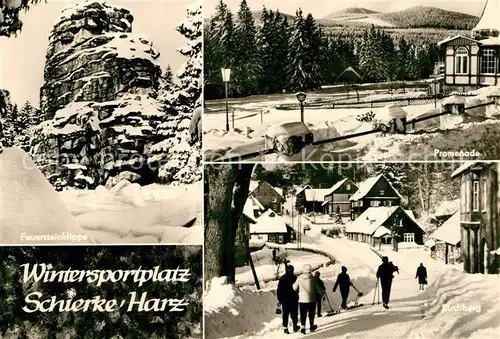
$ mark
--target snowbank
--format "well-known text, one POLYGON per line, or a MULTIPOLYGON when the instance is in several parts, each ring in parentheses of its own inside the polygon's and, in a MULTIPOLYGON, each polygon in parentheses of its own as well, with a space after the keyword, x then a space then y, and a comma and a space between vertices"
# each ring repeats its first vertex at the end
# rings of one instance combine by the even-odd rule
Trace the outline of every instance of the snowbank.
POLYGON ((118 243, 122 242, 133 243, 194 243, 201 244, 203 240, 203 232, 201 224, 201 183, 182 186, 165 186, 156 184, 145 186, 130 183, 124 180, 116 186, 109 190, 102 186, 97 187, 95 191, 86 191, 70 189, 61 192, 60 196, 79 224, 88 234, 92 234, 99 242, 118 243), (197 226, 185 227, 192 224, 194 222, 197 226))
MULTIPOLYGON (((83 231, 70 213, 66 208, 54 189, 33 162, 29 155, 19 148, 6 148, 0 155, 0 243, 4 244, 67 243, 76 243, 68 239, 61 239, 60 236, 65 233, 77 236, 85 236, 83 231), (49 238, 28 240, 26 236, 32 237, 37 236, 56 236, 60 238, 49 238)), ((84 243, 89 243, 89 239, 82 239, 84 243)))
POLYGON ((500 330, 500 310, 498 301, 500 296, 500 275, 467 274, 454 270, 450 270, 438 278, 429 288, 428 293, 434 296, 426 306, 425 318, 429 327, 439 330, 439 336, 453 338, 497 338, 500 330))

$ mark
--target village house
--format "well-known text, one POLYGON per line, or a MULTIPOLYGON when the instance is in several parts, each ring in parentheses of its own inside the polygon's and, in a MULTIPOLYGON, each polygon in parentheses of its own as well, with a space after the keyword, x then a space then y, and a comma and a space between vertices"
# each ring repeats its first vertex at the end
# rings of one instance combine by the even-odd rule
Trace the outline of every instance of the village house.
POLYGON ((458 199, 454 199, 456 200, 447 200, 442 202, 436 209, 433 214, 433 221, 438 227, 440 226, 455 214, 459 209, 460 204, 460 200, 458 199))
POLYGON ((444 81, 446 85, 453 86, 460 86, 464 87, 471 86, 476 87, 488 85, 500 85, 500 39, 499 35, 500 29, 500 0, 488 0, 478 23, 469 36, 462 36, 460 35, 448 38, 438 43, 441 48, 444 55, 444 81))
POLYGON ((397 243, 406 243, 412 245, 423 245, 423 236, 425 232, 415 219, 413 213, 404 209, 400 206, 382 206, 380 207, 370 207, 363 212, 358 218, 351 223, 347 225, 345 232, 348 238, 351 240, 369 243, 373 246, 378 246, 394 244, 394 236, 397 243))
POLYGON ((285 221, 282 217, 272 210, 268 210, 258 218, 255 223, 250 224, 250 240, 269 242, 280 244, 285 244, 291 241, 294 237, 294 231, 285 221))
POLYGON ((285 200, 284 194, 282 189, 274 187, 265 181, 258 182, 254 181, 251 181, 249 191, 249 195, 254 197, 265 209, 271 209, 277 213, 282 215, 283 209, 283 204, 285 200))
POLYGON ((314 189, 307 186, 301 190, 297 193, 296 197, 296 205, 297 209, 303 211, 301 212, 309 213, 311 212, 322 213, 324 209, 323 205, 324 203, 325 194, 329 193, 330 189, 326 188, 320 188, 314 189))
POLYGON ((460 181, 460 228, 461 236, 460 247, 464 264, 464 271, 468 273, 498 273, 499 265, 497 252, 500 247, 500 209, 498 197, 499 195, 500 163, 478 162, 468 162, 459 167, 451 176, 460 181))
POLYGON ((460 233, 460 212, 457 211, 449 218, 435 231, 429 236, 430 242, 432 242, 431 246, 432 256, 437 260, 443 261, 446 264, 453 264, 461 262, 460 243, 461 238, 460 233))
POLYGON ((323 207, 324 214, 335 215, 340 212, 341 216, 349 216, 351 209, 351 203, 350 198, 355 194, 358 189, 357 185, 349 178, 345 178, 338 182, 325 194, 324 198, 323 207))
POLYGON ((359 188, 353 196, 349 199, 351 203, 351 219, 354 220, 370 207, 389 206, 399 206, 401 202, 402 197, 386 178, 383 174, 377 175, 379 176, 369 178, 360 184, 359 188))

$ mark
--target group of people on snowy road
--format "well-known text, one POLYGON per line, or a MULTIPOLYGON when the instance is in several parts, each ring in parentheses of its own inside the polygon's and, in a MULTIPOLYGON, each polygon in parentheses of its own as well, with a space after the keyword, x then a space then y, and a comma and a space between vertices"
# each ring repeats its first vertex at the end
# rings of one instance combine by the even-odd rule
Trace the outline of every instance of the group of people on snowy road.
MULTIPOLYGON (((294 266, 286 264, 286 272, 279 280, 277 291, 277 297, 283 322, 284 333, 289 334, 288 323, 291 317, 293 332, 301 331, 302 335, 306 333, 306 323, 309 319, 309 331, 314 332, 319 327, 314 323, 317 310, 317 316, 321 318, 322 303, 320 302, 326 298, 326 287, 320 276, 319 270, 313 276, 311 266, 307 264, 302 267, 302 274, 297 277, 294 273, 294 266), (300 315, 300 327, 299 324, 299 313, 300 315)), ((384 256, 382 259, 382 263, 378 268, 376 273, 377 283, 375 293, 378 293, 377 287, 380 282, 383 305, 388 310, 394 273, 399 273, 399 268, 389 261, 388 257, 384 256)), ((348 309, 347 304, 351 286, 358 292, 358 297, 363 295, 352 283, 347 272, 347 267, 342 266, 333 288, 333 293, 339 288, 342 300, 341 309, 348 309)), ((427 283, 427 271, 422 262, 417 269, 416 275, 421 291, 427 283)))

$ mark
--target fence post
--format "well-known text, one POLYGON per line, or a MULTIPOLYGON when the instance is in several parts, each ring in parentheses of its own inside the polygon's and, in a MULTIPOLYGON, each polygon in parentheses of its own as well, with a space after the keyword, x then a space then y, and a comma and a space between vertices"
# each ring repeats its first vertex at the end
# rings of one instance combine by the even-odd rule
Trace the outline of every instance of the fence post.
POLYGON ((261 124, 263 124, 263 111, 262 107, 260 111, 261 119, 261 124))

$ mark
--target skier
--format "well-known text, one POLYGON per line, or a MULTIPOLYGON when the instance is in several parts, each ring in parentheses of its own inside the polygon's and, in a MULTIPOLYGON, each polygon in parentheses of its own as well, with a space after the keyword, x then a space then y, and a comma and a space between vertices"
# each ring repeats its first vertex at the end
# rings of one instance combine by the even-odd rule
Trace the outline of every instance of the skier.
POLYGON ((310 330, 312 333, 317 329, 317 325, 314 324, 315 313, 316 303, 316 297, 319 292, 319 288, 316 280, 313 276, 311 272, 311 266, 306 263, 303 267, 303 273, 297 279, 293 286, 293 290, 298 291, 299 298, 299 302, 301 329, 301 333, 304 334, 306 333, 306 318, 309 318, 310 330))
POLYGON ((278 302, 282 307, 282 316, 284 331, 285 334, 289 334, 288 325, 288 320, 290 316, 293 326, 293 331, 296 332, 301 328, 298 325, 298 293, 294 289, 294 284, 298 278, 294 274, 294 267, 291 265, 286 265, 286 272, 280 279, 278 284, 277 293, 278 302))
POLYGON ((347 273, 347 268, 344 266, 341 267, 341 272, 338 276, 333 289, 333 293, 334 291, 335 293, 338 286, 340 289, 340 293, 342 298, 342 302, 341 307, 344 309, 348 308, 347 307, 347 301, 349 293, 350 287, 350 286, 354 286, 353 285, 348 274, 347 273))
POLYGON ((424 285, 427 284, 427 272, 426 267, 422 264, 424 263, 420 263, 420 265, 417 269, 415 278, 417 279, 418 277, 419 288, 420 290, 424 290, 424 285))
POLYGON ((388 304, 390 299, 390 295, 393 277, 394 272, 398 272, 399 275, 399 270, 397 266, 396 266, 391 262, 389 262, 388 257, 384 256, 382 259, 382 264, 378 268, 376 275, 380 282, 382 293, 383 307, 387 309, 389 308, 388 304))
POLYGON ((280 279, 278 285, 277 292, 278 302, 282 305, 282 309, 284 332, 288 334, 288 320, 289 316, 292 320, 293 328, 293 332, 297 332, 300 328, 298 325, 298 293, 294 290, 293 286, 297 279, 297 278, 294 274, 294 266, 286 264, 286 273, 280 279))
POLYGON ((314 277, 315 275, 316 282, 318 285, 318 290, 322 293, 317 293, 316 299, 317 307, 317 315, 318 317, 322 317, 321 311, 322 307, 321 302, 324 297, 326 290, 324 283, 320 277, 320 272, 316 271, 314 277))

